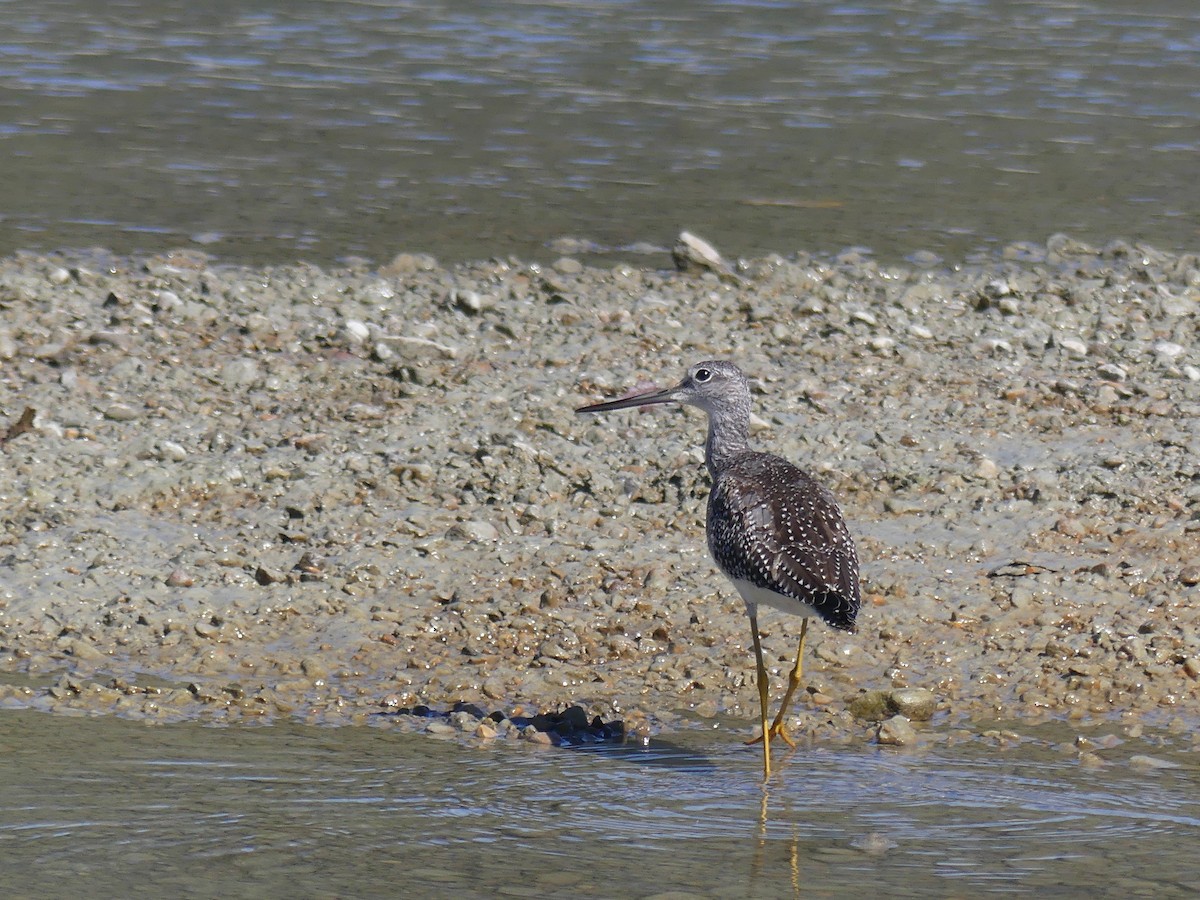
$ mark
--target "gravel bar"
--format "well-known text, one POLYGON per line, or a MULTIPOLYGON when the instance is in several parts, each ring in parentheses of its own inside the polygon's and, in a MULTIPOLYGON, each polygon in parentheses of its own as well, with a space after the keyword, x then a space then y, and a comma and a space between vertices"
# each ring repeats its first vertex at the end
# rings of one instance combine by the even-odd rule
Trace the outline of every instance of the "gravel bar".
MULTIPOLYGON (((421 254, 401 254, 385 265, 230 267, 191 250, 131 260, 96 251, 0 259, 0 706, 167 721, 295 720, 327 724, 376 723, 480 740, 544 735, 526 723, 559 709, 621 722, 634 735, 716 725, 749 736, 758 717, 748 625, 741 602, 706 555, 702 414, 662 409, 583 419, 572 408, 649 384, 672 384, 690 362, 731 358, 755 380, 755 444, 812 470, 839 498, 862 557, 864 606, 853 636, 815 625, 792 733, 814 742, 924 743, 1001 721, 1198 730, 1200 712, 1200 260, 1118 240, 1100 249, 1058 235, 953 265, 917 252, 905 266, 882 265, 864 253, 775 255, 689 271, 624 264, 598 269, 569 254, 549 265, 499 259, 448 268, 421 254), (413 707, 443 715, 396 715, 413 707)), ((801 621, 766 611, 760 622, 777 700, 793 655, 801 621)))

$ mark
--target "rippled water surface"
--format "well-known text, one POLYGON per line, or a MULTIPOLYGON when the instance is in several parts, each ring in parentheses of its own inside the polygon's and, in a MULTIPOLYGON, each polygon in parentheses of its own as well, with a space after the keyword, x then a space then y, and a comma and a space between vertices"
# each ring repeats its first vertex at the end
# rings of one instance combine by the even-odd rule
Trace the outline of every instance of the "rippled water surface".
POLYGON ((1192 896, 1200 887, 1200 786, 1194 766, 1140 768, 1117 749, 1108 768, 1093 771, 1045 745, 904 754, 873 748, 800 751, 786 760, 765 796, 759 783, 758 752, 724 736, 691 736, 644 751, 575 752, 506 745, 480 749, 372 728, 147 726, 110 719, 79 719, 10 711, 0 713, 0 891, 6 896, 509 896, 645 896, 676 889, 704 897, 835 896, 852 886, 894 896, 971 896, 983 892, 1078 896, 1192 896))
POLYGON ((1006 0, 816 0, 804 3, 720 0, 504 2, 300 2, 8 0, 0 3, 0 159, 6 187, 0 210, 0 250, 100 245, 123 251, 199 244, 228 260, 327 260, 354 253, 385 261, 399 249, 432 251, 446 261, 515 252, 528 258, 554 258, 546 242, 568 234, 607 248, 668 244, 680 226, 697 230, 732 254, 866 246, 893 257, 926 248, 955 260, 977 248, 1064 231, 1086 239, 1143 238, 1166 249, 1192 248, 1197 230, 1200 16, 1192 0, 1010 2, 1006 0))

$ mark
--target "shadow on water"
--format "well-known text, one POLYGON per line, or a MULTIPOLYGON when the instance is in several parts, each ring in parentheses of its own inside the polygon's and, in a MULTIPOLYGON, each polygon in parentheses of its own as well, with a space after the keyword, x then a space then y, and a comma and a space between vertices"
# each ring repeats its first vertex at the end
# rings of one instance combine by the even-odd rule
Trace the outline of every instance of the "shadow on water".
POLYGON ((624 741, 600 744, 582 744, 567 748, 576 753, 599 756, 603 759, 653 768, 661 768, 699 775, 708 775, 716 772, 719 768, 714 761, 695 749, 683 746, 667 739, 627 737, 624 741))
POLYGON ((111 719, 68 718, 5 710, 0 716, 0 893, 6 896, 128 895, 297 896, 494 895, 515 891, 541 896, 643 896, 670 890, 720 897, 841 893, 849 885, 865 885, 893 896, 1041 892, 1069 895, 1191 896, 1199 886, 1200 791, 1195 766, 1138 768, 1117 757, 1104 770, 1083 769, 1068 753, 1024 746, 1018 755, 976 746, 903 755, 874 748, 806 749, 778 757, 778 771, 764 792, 757 750, 723 735, 685 733, 644 746, 608 745, 564 750, 505 740, 478 747, 380 728, 148 726, 111 719))

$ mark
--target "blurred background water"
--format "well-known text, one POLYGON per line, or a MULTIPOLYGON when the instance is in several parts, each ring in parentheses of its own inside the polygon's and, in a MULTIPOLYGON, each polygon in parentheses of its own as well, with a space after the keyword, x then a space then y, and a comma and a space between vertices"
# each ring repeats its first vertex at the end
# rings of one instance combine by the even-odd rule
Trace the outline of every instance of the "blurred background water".
POLYGON ((627 255, 669 245, 680 228, 693 229, 733 255, 865 247, 889 259, 929 250, 951 261, 1016 240, 1040 241, 1057 230, 1100 243, 1119 236, 1174 250, 1195 247, 1199 226, 1200 12, 1190 0, 1011 2, 1007 0, 558 0, 554 2, 339 0, 125 0, 101 5, 70 0, 0 0, 0 169, 0 251, 100 246, 124 252, 197 245, 230 262, 328 261, 357 254, 383 263, 399 250, 432 252, 444 262, 511 254, 550 261, 564 248, 627 255))

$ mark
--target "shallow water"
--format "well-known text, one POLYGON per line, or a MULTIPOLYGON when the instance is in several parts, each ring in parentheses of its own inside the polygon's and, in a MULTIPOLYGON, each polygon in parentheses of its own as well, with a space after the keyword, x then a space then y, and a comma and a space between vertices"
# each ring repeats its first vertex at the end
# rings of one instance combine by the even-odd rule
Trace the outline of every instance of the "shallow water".
POLYGON ((953 261, 978 248, 1065 231, 1086 239, 1143 238, 1165 249, 1191 249, 1197 236, 1200 183, 1194 176, 1200 102, 1194 67, 1200 36, 1192 0, 1073 2, 830 0, 800 4, 748 0, 515 3, 486 0, 446 3, 132 0, 113 6, 49 0, 6 4, 0 50, 0 157, 7 187, 0 215, 0 251, 69 246, 156 249, 191 244, 240 262, 327 260, 354 253, 385 261, 399 250, 427 250, 448 261, 515 253, 527 259, 554 259, 545 242, 566 234, 617 249, 638 241, 667 246, 681 226, 697 230, 732 255, 867 246, 886 256, 928 249, 953 261))
POLYGON ((1056 896, 1186 896, 1200 889, 1200 794, 1195 766, 1139 770, 1117 755, 1105 770, 1082 769, 1069 755, 1037 742, 1004 751, 975 746, 903 754, 875 748, 802 750, 784 759, 765 796, 760 786, 757 752, 722 735, 686 734, 643 750, 576 752, 502 744, 481 748, 378 728, 149 726, 121 721, 0 712, 0 891, 7 896, 123 895, 290 896, 649 896, 672 889, 712 897, 841 895, 849 884, 894 896, 956 896, 1053 890, 1056 896))

